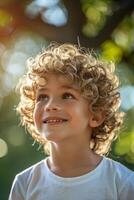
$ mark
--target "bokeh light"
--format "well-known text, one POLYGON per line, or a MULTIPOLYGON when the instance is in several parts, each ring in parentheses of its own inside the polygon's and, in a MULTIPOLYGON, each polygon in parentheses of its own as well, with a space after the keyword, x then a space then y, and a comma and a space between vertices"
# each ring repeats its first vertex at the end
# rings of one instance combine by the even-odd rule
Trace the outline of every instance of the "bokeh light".
POLYGON ((67 14, 66 10, 62 8, 59 6, 56 6, 49 8, 41 13, 41 19, 45 22, 50 23, 48 24, 52 24, 56 26, 62 26, 66 24, 67 22, 67 14))
POLYGON ((83 27, 83 33, 88 37, 92 37, 97 36, 98 33, 102 28, 103 27, 106 20, 107 15, 111 14, 110 13, 110 8, 109 4, 107 4, 103 1, 85 1, 85 3, 83 3, 83 11, 85 14, 87 20, 86 21, 86 22, 83 27))
POLYGON ((9 14, 10 13, 1 9, 0 10, 0 28, 2 28, 8 26, 12 23, 13 19, 13 17, 9 14))
POLYGON ((122 58, 123 53, 121 48, 115 43, 109 40, 105 41, 101 46, 101 52, 102 50, 101 54, 103 59, 107 60, 111 60, 117 63, 120 62, 120 61, 122 58))
POLYGON ((62 2, 58 0, 49 0, 51 1, 43 0, 37 0, 33 1, 29 4, 26 6, 25 11, 26 15, 32 19, 36 18, 39 15, 43 22, 59 27, 57 26, 64 26, 67 22, 68 17, 67 12, 67 10, 62 2))
POLYGON ((35 2, 34 0, 35 4, 41 7, 44 7, 49 8, 54 6, 60 1, 58 0, 48 0, 50 1, 46 0, 35 0, 35 2))
POLYGON ((122 31, 117 31, 119 32, 116 32, 115 36, 115 40, 116 44, 117 44, 123 48, 123 49, 127 49, 129 45, 129 40, 130 40, 128 36, 128 34, 127 34, 122 31))
POLYGON ((7 144, 4 140, 0 138, 0 158, 4 157, 4 155, 5 157, 8 152, 8 148, 7 144))
POLYGON ((134 106, 134 87, 130 85, 127 85, 120 88, 121 99, 122 101, 121 106, 124 111, 128 111, 128 110, 133 108, 134 106))
POLYGON ((8 141, 11 145, 15 146, 19 146, 24 144, 25 142, 25 137, 24 133, 20 128, 16 126, 13 126, 9 128, 7 132, 7 135, 8 141))
POLYGON ((1 9, 0 10, 0 34, 1 36, 9 34, 14 30, 14 22, 13 17, 8 11, 1 9))
POLYGON ((5 47, 6 48, 4 44, 0 42, 0 58, 2 56, 4 51, 5 51, 5 47))
POLYGON ((0 93, 1 97, 3 97, 7 95, 14 89, 17 84, 20 77, 21 76, 23 75, 26 69, 26 61, 28 57, 34 56, 37 52, 41 51, 44 46, 46 45, 46 41, 41 37, 35 34, 34 34, 26 32, 24 33, 15 35, 14 38, 13 42, 7 50, 3 45, 3 48, 4 52, 2 52, 1 61, 1 65, 3 69, 4 72, 3 73, 1 76, 1 89, 0 93))
POLYGON ((120 156, 124 156, 124 159, 129 163, 130 163, 134 164, 134 131, 130 131, 132 132, 124 132, 121 134, 120 135, 117 140, 115 144, 115 146, 114 151, 116 155, 120 156))

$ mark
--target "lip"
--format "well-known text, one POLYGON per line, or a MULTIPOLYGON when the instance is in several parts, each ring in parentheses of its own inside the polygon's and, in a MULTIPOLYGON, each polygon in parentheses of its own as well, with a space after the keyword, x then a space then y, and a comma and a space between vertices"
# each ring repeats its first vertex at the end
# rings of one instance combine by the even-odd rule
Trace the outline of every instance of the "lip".
POLYGON ((61 123, 68 121, 66 118, 62 118, 62 117, 56 117, 56 116, 55 117, 53 116, 53 117, 47 117, 43 119, 43 123, 48 124, 48 123, 51 123, 52 124, 53 123, 54 124, 54 123, 61 123), (55 120, 55 121, 51 121, 51 120, 55 120), (47 121, 51 121, 51 122, 47 122, 47 121), (57 121, 56 121, 57 120, 57 121))

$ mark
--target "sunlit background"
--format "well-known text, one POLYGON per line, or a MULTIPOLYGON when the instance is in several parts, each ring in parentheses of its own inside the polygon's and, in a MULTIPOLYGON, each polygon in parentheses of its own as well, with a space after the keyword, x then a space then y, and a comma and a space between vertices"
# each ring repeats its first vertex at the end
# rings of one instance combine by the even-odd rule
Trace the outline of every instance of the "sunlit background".
POLYGON ((116 72, 120 78, 120 90, 122 102, 120 109, 126 113, 124 124, 119 137, 114 143, 109 156, 118 161, 121 162, 129 168, 134 170, 134 11, 134 0, 128 1, 121 0, 117 1, 107 0, 83 0, 79 1, 71 0, 65 0, 63 1, 57 0, 1 0, 0 2, 0 129, 0 200, 7 200, 11 184, 15 175, 19 172, 43 158, 44 158, 43 150, 39 148, 38 144, 34 143, 31 137, 27 134, 26 130, 19 125, 19 118, 15 112, 15 107, 18 103, 18 97, 15 92, 15 87, 19 79, 24 73, 26 69, 25 64, 27 58, 31 56, 35 56, 41 49, 48 45, 50 41, 79 43, 94 50, 102 59, 115 61, 116 65, 116 72))

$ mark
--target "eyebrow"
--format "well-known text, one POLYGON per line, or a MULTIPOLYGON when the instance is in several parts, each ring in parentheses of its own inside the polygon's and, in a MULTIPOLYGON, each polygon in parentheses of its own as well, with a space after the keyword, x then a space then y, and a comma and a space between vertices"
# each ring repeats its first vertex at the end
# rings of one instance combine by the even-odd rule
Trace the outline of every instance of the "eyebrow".
MULTIPOLYGON (((71 89, 76 91, 77 93, 79 90, 80 89, 69 85, 62 85, 61 88, 66 89, 71 89)), ((50 89, 46 87, 42 87, 44 88, 41 88, 37 91, 40 92, 45 91, 50 89)))
POLYGON ((74 86, 75 87, 67 85, 63 85, 60 87, 67 89, 73 89, 77 91, 78 90, 80 90, 74 86))

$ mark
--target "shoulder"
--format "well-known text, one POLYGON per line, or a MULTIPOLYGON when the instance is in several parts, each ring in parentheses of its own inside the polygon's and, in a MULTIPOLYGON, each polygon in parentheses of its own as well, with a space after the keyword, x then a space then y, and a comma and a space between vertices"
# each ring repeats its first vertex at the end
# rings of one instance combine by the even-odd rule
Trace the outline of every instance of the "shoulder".
POLYGON ((45 174, 47 170, 45 170, 45 166, 44 161, 46 160, 41 160, 41 161, 35 164, 24 170, 16 175, 14 180, 10 191, 9 200, 15 199, 14 200, 20 199, 18 200, 25 199, 26 199, 27 192, 29 189, 29 187, 35 187, 38 181, 43 178, 43 174, 45 177, 45 174))
POLYGON ((16 175, 15 179, 17 179, 17 180, 25 183, 25 185, 27 181, 28 183, 32 177, 38 174, 39 175, 41 175, 44 170, 45 166, 44 164, 44 160, 42 160, 37 163, 27 168, 21 172, 16 175))
POLYGON ((130 177, 134 177, 134 172, 129 169, 125 166, 119 162, 106 157, 104 157, 104 164, 106 168, 106 170, 107 168, 109 172, 111 172, 117 176, 117 177, 126 179, 126 178, 130 177))
POLYGON ((106 166, 107 170, 110 175, 111 172, 111 175, 115 181, 116 185, 118 189, 118 191, 120 194, 123 193, 127 193, 127 191, 129 191, 128 193, 133 193, 134 196, 134 172, 129 169, 122 164, 118 162, 111 159, 105 157, 105 162, 104 162, 106 166))
POLYGON ((39 179, 41 177, 45 170, 44 171, 45 167, 44 161, 46 160, 41 160, 41 161, 29 167, 16 175, 12 185, 11 192, 13 191, 15 192, 20 191, 21 193, 25 193, 27 189, 29 184, 30 184, 31 180, 39 179))
POLYGON ((134 178, 134 172, 129 169, 125 166, 119 162, 111 159, 107 157, 103 156, 103 159, 101 171, 102 169, 105 175, 105 178, 109 177, 112 180, 116 182, 119 181, 117 182, 122 182, 124 180, 125 182, 128 178, 129 176, 131 180, 132 179, 134 178))
POLYGON ((16 175, 15 179, 19 181, 24 182, 26 185, 26 182, 30 182, 28 181, 34 176, 36 175, 34 174, 41 174, 45 165, 44 164, 44 160, 41 160, 41 161, 27 168, 21 172, 16 175))
POLYGON ((133 176, 134 174, 134 172, 129 169, 125 166, 119 162, 106 157, 104 157, 105 163, 104 161, 106 168, 107 168, 113 172, 117 175, 121 177, 123 176, 124 177, 133 176))

